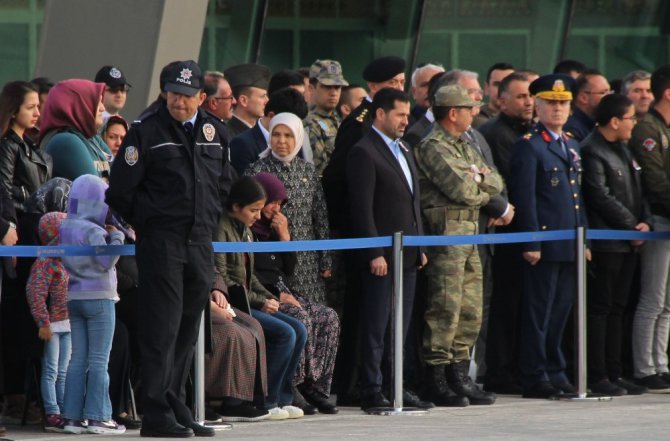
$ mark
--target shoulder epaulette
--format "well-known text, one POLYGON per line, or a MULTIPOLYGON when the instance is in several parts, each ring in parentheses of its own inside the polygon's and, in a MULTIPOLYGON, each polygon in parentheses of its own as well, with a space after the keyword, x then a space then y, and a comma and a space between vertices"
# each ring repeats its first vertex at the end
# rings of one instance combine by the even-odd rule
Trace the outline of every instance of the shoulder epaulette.
POLYGON ((528 140, 533 136, 533 133, 531 132, 529 132, 524 135, 523 134, 523 139, 528 140))
POLYGON ((571 132, 567 131, 565 132, 563 132, 567 137, 572 138, 574 139, 574 135, 571 132))
POLYGON ((356 117, 356 121, 360 123, 363 123, 366 115, 367 115, 368 109, 366 108, 362 110, 361 114, 356 117))

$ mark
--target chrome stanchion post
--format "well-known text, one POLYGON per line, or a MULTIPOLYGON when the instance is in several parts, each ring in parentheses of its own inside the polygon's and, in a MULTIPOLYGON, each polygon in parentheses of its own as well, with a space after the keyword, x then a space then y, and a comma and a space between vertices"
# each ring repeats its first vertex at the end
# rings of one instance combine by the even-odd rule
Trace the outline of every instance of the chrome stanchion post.
POLYGON ((577 349, 576 350, 577 384, 577 390, 576 394, 566 395, 563 399, 575 401, 607 401, 612 400, 612 397, 606 396, 602 396, 595 394, 587 395, 587 364, 586 321, 586 228, 580 225, 576 230, 576 268, 577 296, 575 308, 576 340, 577 349))
POLYGON ((374 415, 416 415, 429 413, 428 411, 416 408, 403 408, 403 350, 404 343, 403 334, 403 240, 403 236, 402 232, 394 233, 392 242, 393 248, 393 311, 394 317, 392 318, 393 328, 393 348, 394 354, 393 358, 394 386, 394 399, 392 408, 375 408, 367 410, 367 413, 374 415))
MULTIPOLYGON (((196 347, 194 357, 194 379, 193 383, 195 406, 195 421, 206 426, 211 427, 215 430, 226 430, 231 428, 231 425, 218 421, 206 421, 205 402, 205 318, 207 316, 203 310, 200 322, 198 339, 196 343, 196 347)), ((206 306, 209 307, 209 301, 206 306)))
POLYGON ((402 411, 403 405, 403 345, 404 341, 403 336, 403 239, 402 232, 395 232, 393 238, 393 274, 394 280, 393 284, 394 316, 394 397, 394 407, 396 411, 402 411))
POLYGON ((194 358, 194 371, 195 375, 193 383, 195 404, 195 420, 201 424, 204 424, 205 420, 205 412, 204 369, 204 329, 205 315, 203 311, 200 322, 199 335, 196 344, 196 348, 194 358))

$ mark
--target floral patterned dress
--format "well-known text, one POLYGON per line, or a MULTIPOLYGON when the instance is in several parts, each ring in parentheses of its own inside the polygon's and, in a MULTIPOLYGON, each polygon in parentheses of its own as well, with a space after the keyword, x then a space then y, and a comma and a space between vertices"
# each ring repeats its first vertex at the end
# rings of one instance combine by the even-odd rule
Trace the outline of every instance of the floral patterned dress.
MULTIPOLYGON (((314 166, 297 157, 288 164, 283 163, 272 156, 268 156, 253 163, 244 174, 252 176, 262 172, 271 173, 278 177, 285 186, 288 196, 288 201, 282 210, 289 222, 289 227, 292 241, 329 239, 328 215, 322 187, 314 166)), ((326 294, 324 281, 319 274, 321 270, 330 270, 332 265, 329 251, 307 251, 297 253, 297 263, 294 274, 287 281, 288 286, 308 300, 322 304, 326 303, 326 294)))

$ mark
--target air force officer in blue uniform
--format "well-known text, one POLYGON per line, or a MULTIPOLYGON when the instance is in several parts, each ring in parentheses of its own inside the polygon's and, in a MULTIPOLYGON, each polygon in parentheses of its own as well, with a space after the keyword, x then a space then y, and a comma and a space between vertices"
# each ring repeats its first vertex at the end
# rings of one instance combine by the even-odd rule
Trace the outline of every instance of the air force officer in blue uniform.
MULTIPOLYGON (((518 140, 513 148, 509 188, 510 200, 517 208, 515 225, 518 231, 543 231, 569 229, 585 224, 586 218, 580 190, 581 168, 577 142, 561 130, 570 115, 571 90, 574 82, 569 76, 553 74, 540 77, 530 85, 530 91, 535 97, 539 123, 527 134, 518 140)), ((520 314, 520 381, 526 398, 546 398, 575 391, 565 373, 565 359, 561 350, 561 341, 575 295, 575 243, 570 241, 534 242, 522 244, 524 263, 522 267, 522 298, 520 314)))

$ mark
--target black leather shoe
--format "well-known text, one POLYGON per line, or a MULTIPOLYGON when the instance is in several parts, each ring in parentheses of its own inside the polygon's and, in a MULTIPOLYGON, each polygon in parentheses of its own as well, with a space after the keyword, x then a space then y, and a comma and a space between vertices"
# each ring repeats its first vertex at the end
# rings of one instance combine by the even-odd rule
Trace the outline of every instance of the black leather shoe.
POLYGON ((480 386, 474 383, 468 374, 470 362, 468 359, 457 363, 447 365, 445 371, 447 384, 456 395, 463 397, 467 397, 469 404, 474 405, 490 405, 494 404, 497 398, 495 393, 486 391, 480 388, 480 386))
POLYGON ((383 407, 389 407, 392 405, 389 401, 381 392, 377 391, 372 393, 363 395, 361 398, 361 409, 365 411, 372 408, 383 407))
POLYGON ((433 402, 421 400, 420 397, 410 390, 404 390, 403 395, 403 405, 409 407, 415 407, 421 409, 430 409, 435 407, 435 404, 433 402))
POLYGON ((303 396, 297 388, 293 388, 293 400, 292 404, 297 407, 301 409, 305 415, 312 415, 316 414, 317 407, 308 401, 305 396, 303 396))
POLYGON ((540 399, 547 399, 555 397, 562 394, 562 392, 554 387, 551 383, 547 382, 540 382, 529 388, 525 389, 522 395, 523 398, 540 399))
POLYGON ((445 377, 445 369, 444 365, 426 365, 426 376, 427 380, 423 395, 425 397, 433 402, 438 406, 451 407, 465 407, 469 405, 469 401, 467 397, 458 395, 451 390, 447 384, 445 377))
POLYGON ((565 394, 574 394, 576 393, 576 389, 572 384, 568 382, 563 382, 565 383, 552 383, 552 386, 560 391, 565 394))
POLYGON ((179 424, 175 424, 171 426, 167 427, 154 428, 143 424, 140 430, 140 436, 143 437, 172 438, 185 438, 194 436, 194 432, 191 428, 185 427, 179 424))
POLYGON ((334 403, 333 405, 327 398, 316 392, 312 390, 313 391, 304 391, 303 395, 306 401, 317 408, 320 413, 327 414, 337 414, 339 410, 334 403))
POLYGON ((141 420, 134 419, 130 415, 122 416, 118 415, 113 417, 113 420, 119 424, 124 425, 127 430, 136 430, 141 428, 142 424, 141 420))
POLYGON ((200 437, 211 437, 215 436, 215 432, 214 428, 202 425, 195 422, 192 422, 184 425, 192 430, 195 436, 200 437))
POLYGON ((484 390, 498 394, 509 395, 520 395, 524 392, 521 386, 514 382, 502 382, 498 383, 488 382, 484 384, 484 390))

